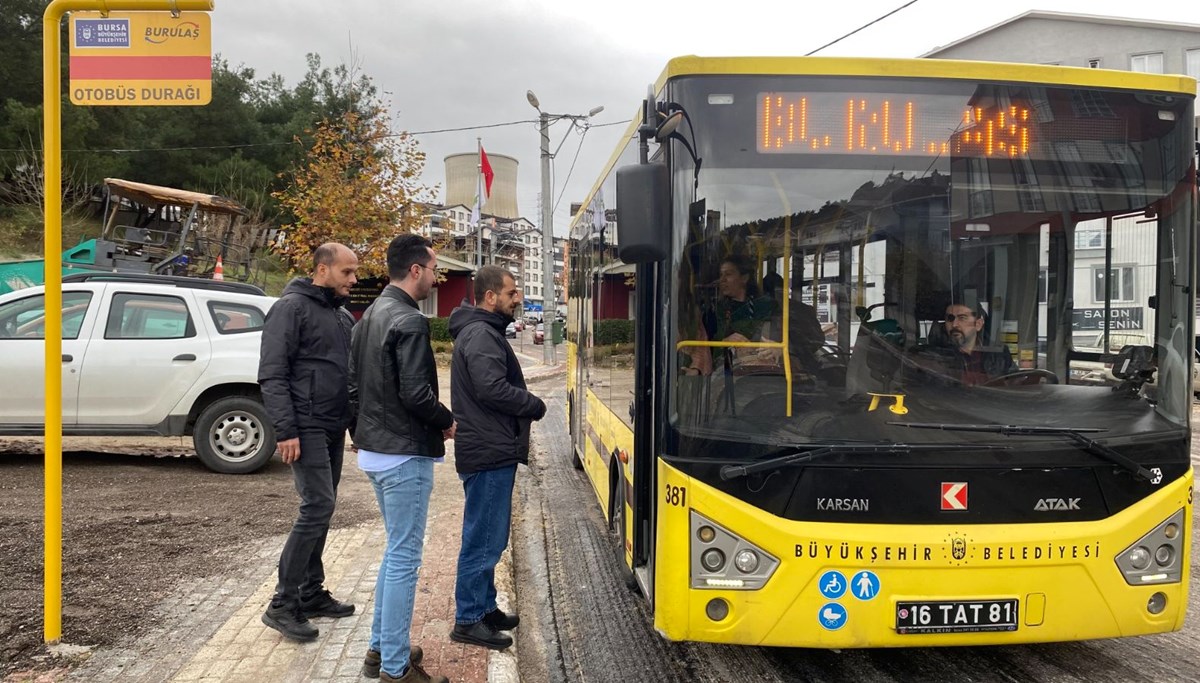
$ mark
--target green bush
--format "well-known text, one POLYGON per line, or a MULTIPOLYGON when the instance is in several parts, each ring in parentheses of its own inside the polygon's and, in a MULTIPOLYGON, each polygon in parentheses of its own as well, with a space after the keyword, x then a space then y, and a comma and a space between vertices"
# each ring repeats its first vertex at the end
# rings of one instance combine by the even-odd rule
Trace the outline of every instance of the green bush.
POLYGON ((448 342, 452 341, 448 328, 448 318, 442 317, 434 317, 429 319, 431 335, 431 340, 435 342, 448 342))
POLYGON ((603 345, 632 343, 634 339, 633 320, 603 319, 595 321, 593 339, 594 345, 598 346, 603 345))

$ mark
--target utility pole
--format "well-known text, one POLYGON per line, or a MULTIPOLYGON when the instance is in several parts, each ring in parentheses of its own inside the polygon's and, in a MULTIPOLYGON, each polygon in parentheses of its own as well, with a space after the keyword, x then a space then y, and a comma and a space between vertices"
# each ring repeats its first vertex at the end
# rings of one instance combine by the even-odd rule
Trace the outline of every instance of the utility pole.
POLYGON ((549 115, 539 110, 539 122, 541 161, 541 222, 543 249, 543 308, 542 317, 544 330, 543 345, 543 362, 548 365, 556 364, 556 356, 553 341, 552 327, 554 319, 550 310, 557 312, 557 299, 555 291, 553 272, 553 206, 550 182, 549 115))
POLYGON ((527 100, 539 113, 540 150, 541 154, 541 223, 543 247, 543 291, 544 363, 553 365, 556 361, 552 330, 552 326, 557 313, 557 296, 554 272, 553 201, 550 177, 550 161, 552 157, 549 146, 549 126, 553 120, 569 119, 575 124, 582 120, 587 120, 604 110, 602 106, 595 107, 585 115, 559 114, 549 114, 541 110, 539 100, 530 89, 527 93, 527 100))

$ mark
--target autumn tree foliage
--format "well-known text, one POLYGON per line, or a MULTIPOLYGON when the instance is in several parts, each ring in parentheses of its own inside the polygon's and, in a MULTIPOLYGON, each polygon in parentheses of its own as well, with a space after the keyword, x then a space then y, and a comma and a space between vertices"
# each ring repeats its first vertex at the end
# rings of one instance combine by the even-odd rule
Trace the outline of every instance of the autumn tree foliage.
POLYGON ((417 230, 423 223, 421 203, 433 201, 434 189, 419 181, 426 159, 415 140, 406 133, 393 134, 388 129, 386 112, 376 111, 363 116, 351 111, 336 118, 325 118, 315 129, 304 132, 313 142, 303 162, 286 174, 287 187, 272 194, 292 220, 283 224, 274 248, 295 270, 306 271, 311 267, 311 254, 319 244, 332 241, 346 244, 359 255, 359 276, 386 276, 386 248, 391 239, 398 234, 417 230))

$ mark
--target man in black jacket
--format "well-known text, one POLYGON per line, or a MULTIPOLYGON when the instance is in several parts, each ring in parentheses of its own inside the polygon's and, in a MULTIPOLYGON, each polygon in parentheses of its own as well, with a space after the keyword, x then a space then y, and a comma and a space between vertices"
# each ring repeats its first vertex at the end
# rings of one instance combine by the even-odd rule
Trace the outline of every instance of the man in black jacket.
POLYGON ((494 569, 509 539, 512 492, 517 464, 528 462, 530 424, 543 417, 547 409, 542 400, 527 391, 521 367, 503 333, 520 302, 520 292, 511 273, 497 266, 483 266, 477 273, 474 285, 476 307, 462 306, 452 312, 449 323, 450 333, 455 342, 451 370, 452 404, 457 427, 455 462, 465 493, 462 541, 457 571, 455 625, 450 635, 452 640, 497 649, 509 648, 513 639, 500 631, 515 629, 520 620, 516 614, 507 615, 497 607, 494 569))
POLYGON ((356 278, 358 257, 344 245, 329 242, 315 249, 313 277, 293 279, 269 311, 262 335, 258 378, 265 407, 274 425, 282 461, 292 466, 296 489, 301 499, 300 512, 281 553, 277 589, 261 621, 293 640, 310 641, 318 637, 318 629, 308 622, 308 616, 346 617, 354 613, 354 605, 338 602, 324 587, 323 553, 342 467, 345 432, 352 419, 347 390, 349 349, 353 317, 342 307, 356 278))
POLYGON ((385 683, 447 681, 443 676, 432 677, 420 667, 421 649, 411 646, 410 631, 418 571, 420 567, 429 501, 433 485, 433 464, 444 459, 444 440, 454 438, 453 414, 439 401, 437 371, 430 341, 430 324, 416 304, 427 298, 436 280, 436 255, 428 241, 415 233, 393 238, 386 252, 390 283, 364 313, 353 334, 350 368, 350 398, 358 416, 353 435, 358 451, 358 463, 374 487, 386 530, 387 544, 377 577, 373 618, 363 675, 379 678, 385 683))

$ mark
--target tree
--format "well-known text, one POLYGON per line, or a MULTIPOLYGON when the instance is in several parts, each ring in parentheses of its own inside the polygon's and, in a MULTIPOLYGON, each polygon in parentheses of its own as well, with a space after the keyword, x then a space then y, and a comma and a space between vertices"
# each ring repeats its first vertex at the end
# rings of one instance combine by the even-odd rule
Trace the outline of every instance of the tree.
POLYGON ((355 250, 360 260, 360 275, 386 276, 386 247, 394 235, 415 230, 424 222, 421 202, 432 201, 435 190, 419 182, 426 156, 408 133, 392 134, 387 127, 386 110, 377 105, 363 115, 351 111, 335 118, 325 118, 315 129, 304 132, 313 141, 304 161, 287 175, 290 182, 285 188, 273 194, 283 209, 291 214, 291 222, 284 224, 273 247, 293 269, 307 269, 316 246, 330 241, 343 243, 355 250))

